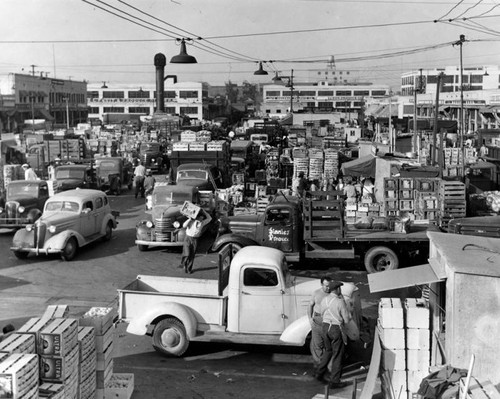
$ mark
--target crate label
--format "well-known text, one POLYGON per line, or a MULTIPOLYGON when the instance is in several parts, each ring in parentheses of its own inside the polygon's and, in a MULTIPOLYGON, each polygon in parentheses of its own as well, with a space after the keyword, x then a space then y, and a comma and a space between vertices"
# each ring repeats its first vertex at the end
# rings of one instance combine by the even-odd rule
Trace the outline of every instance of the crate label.
POLYGON ((42 346, 43 344, 42 353, 45 354, 57 354, 61 353, 61 336, 57 334, 52 334, 54 335, 44 335, 42 339, 42 346))

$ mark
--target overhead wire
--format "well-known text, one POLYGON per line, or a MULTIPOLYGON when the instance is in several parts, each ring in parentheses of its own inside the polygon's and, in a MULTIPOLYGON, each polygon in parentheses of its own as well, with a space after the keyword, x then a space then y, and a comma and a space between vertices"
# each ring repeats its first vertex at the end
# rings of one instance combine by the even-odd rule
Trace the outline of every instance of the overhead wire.
POLYGON ((478 0, 475 4, 468 8, 460 14, 454 18, 457 19, 461 17, 467 13, 467 12, 476 7, 481 3, 482 3, 483 0, 478 0))
POLYGON ((454 10, 461 4, 462 4, 464 0, 461 0, 456 4, 445 14, 438 19, 438 21, 442 20, 454 10))

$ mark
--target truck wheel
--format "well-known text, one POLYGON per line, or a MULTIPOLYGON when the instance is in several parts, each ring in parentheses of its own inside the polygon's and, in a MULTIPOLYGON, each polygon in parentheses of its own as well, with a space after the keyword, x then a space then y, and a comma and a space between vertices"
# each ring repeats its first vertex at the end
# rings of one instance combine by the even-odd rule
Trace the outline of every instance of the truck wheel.
POLYGON ((111 222, 108 222, 108 224, 106 226, 105 234, 103 238, 104 238, 104 241, 110 241, 112 237, 112 233, 113 227, 111 222))
POLYGON ((147 250, 148 249, 148 245, 138 244, 137 246, 139 251, 141 251, 142 252, 147 250))
POLYGON ((232 243, 225 245, 222 250, 226 250, 230 245, 231 247, 231 252, 230 256, 226 255, 222 260, 222 264, 224 270, 225 269, 229 267, 231 261, 234 256, 242 247, 240 244, 232 243))
POLYGON ((29 252, 17 251, 13 251, 13 255, 14 254, 16 258, 23 260, 27 258, 29 254, 29 252))
POLYGON ((364 262, 365 267, 368 273, 374 273, 383 271, 388 270, 393 270, 399 268, 399 261, 398 257, 394 251, 387 247, 377 246, 378 247, 373 247, 368 250, 365 255, 364 262))
POLYGON ((189 346, 189 342, 184 325, 178 319, 170 317, 162 320, 155 326, 152 338, 154 349, 158 352, 170 356, 175 356, 179 357, 183 355, 189 346))
POLYGON ((67 242, 63 251, 61 254, 61 258, 65 261, 71 261, 75 256, 77 251, 78 245, 77 241, 74 237, 70 237, 67 242))

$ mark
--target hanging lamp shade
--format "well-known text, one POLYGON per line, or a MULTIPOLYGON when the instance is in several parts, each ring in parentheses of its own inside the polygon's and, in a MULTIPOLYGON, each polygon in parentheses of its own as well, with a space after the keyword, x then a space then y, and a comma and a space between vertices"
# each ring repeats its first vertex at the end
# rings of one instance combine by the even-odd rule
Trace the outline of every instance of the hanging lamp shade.
POLYGON ((170 63, 179 63, 186 64, 197 63, 197 61, 195 57, 187 54, 185 39, 182 39, 181 42, 180 49, 180 53, 177 55, 172 57, 170 61, 170 63))
POLYGON ((278 72, 276 72, 274 77, 272 79, 273 82, 279 84, 277 83, 281 83, 283 82, 281 77, 278 74, 278 72))
POLYGON ((253 73, 255 74, 253 75, 268 75, 268 72, 264 70, 262 66, 262 62, 259 62, 259 69, 253 73))

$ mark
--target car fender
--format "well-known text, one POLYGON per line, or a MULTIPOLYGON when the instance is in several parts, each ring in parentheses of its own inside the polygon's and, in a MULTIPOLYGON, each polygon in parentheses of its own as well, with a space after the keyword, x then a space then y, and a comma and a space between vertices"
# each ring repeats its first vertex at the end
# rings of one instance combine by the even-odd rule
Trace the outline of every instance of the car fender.
POLYGON ((148 308, 148 310, 133 318, 130 322, 127 328, 127 332, 136 335, 145 335, 150 324, 154 324, 158 320, 162 319, 169 316, 175 317, 181 321, 185 327, 188 338, 192 338, 196 335, 197 327, 197 321, 192 310, 187 306, 174 302, 163 302, 148 308))
POLYGON ((54 249, 63 250, 69 238, 74 237, 77 239, 78 244, 79 248, 87 244, 87 242, 83 236, 79 233, 73 230, 66 230, 53 236, 46 240, 43 249, 49 248, 54 249))
POLYGON ((141 240, 150 240, 151 238, 151 232, 154 228, 154 223, 152 228, 147 227, 148 220, 143 220, 136 224, 136 239, 141 240))
POLYGON ((296 320, 289 325, 283 332, 280 337, 280 341, 289 344, 300 346, 304 345, 307 337, 311 331, 311 327, 308 316, 306 315, 296 320))
POLYGON ((26 246, 27 243, 32 243, 33 241, 34 232, 32 231, 27 231, 26 228, 21 228, 15 232, 13 239, 13 246, 22 247, 26 246))
POLYGON ((113 230, 114 228, 115 230, 117 226, 117 222, 116 219, 112 216, 108 214, 109 215, 106 215, 103 221, 101 228, 101 234, 104 235, 106 234, 106 227, 110 220, 112 223, 113 230))
POLYGON ((243 247, 250 246, 258 245, 260 244, 250 238, 235 234, 230 233, 228 234, 224 234, 216 238, 210 250, 214 252, 218 251, 225 245, 231 243, 238 244, 243 247))

